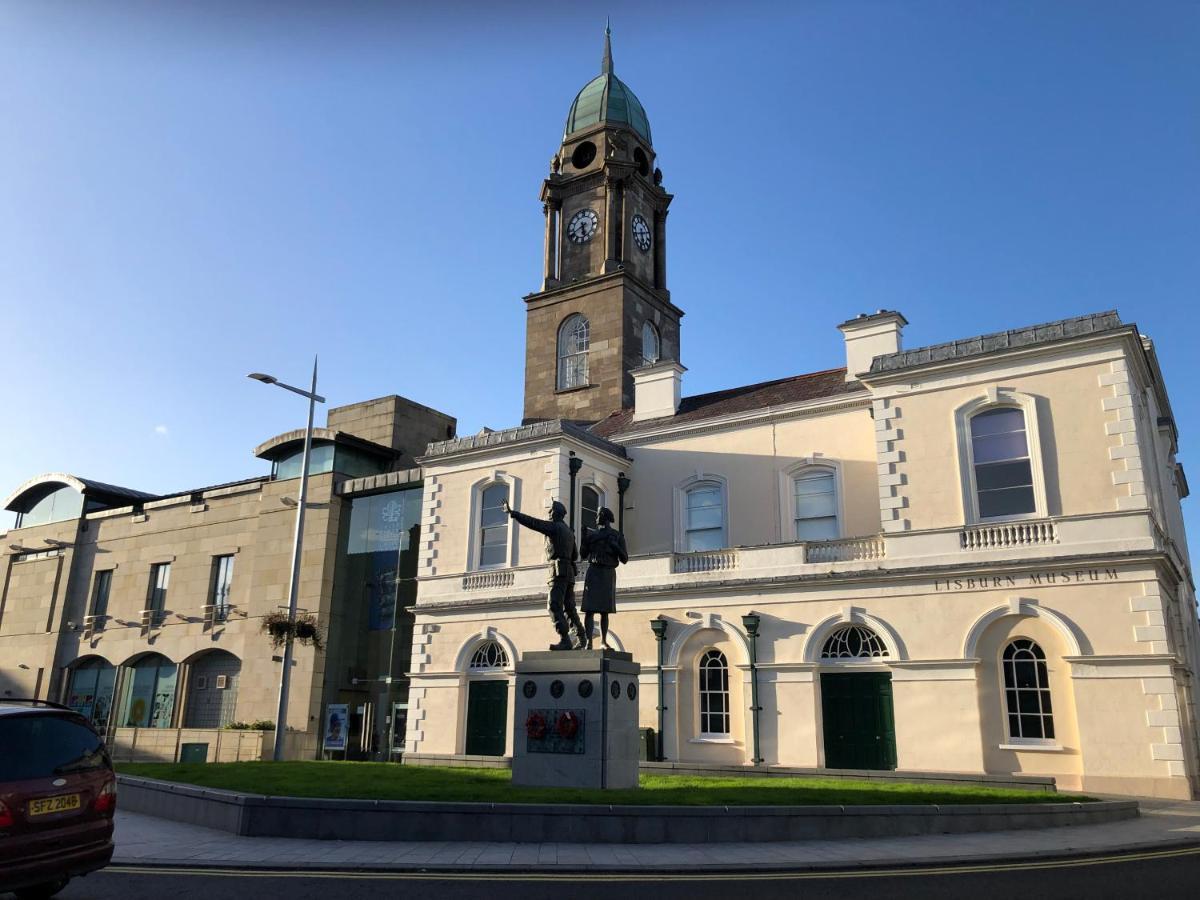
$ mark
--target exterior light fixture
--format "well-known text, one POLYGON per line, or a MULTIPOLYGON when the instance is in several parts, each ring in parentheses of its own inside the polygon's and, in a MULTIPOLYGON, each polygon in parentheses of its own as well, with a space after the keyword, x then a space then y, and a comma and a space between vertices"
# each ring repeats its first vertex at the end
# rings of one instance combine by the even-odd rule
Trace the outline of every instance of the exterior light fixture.
POLYGON ((757 658, 756 649, 761 617, 753 611, 742 616, 742 623, 749 638, 749 662, 751 690, 751 701, 750 710, 752 714, 753 735, 752 760, 753 765, 760 765, 763 761, 760 755, 760 716, 761 708, 759 704, 756 672, 757 658))

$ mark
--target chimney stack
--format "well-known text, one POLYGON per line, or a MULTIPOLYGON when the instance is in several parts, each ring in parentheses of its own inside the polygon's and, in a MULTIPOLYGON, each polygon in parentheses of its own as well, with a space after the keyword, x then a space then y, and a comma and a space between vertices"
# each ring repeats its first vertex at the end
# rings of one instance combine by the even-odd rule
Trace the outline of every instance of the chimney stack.
POLYGON ((846 348, 846 381, 856 381, 858 374, 868 372, 874 357, 897 352, 901 349, 902 328, 909 323, 900 312, 880 309, 873 314, 861 313, 856 317, 837 326, 844 336, 846 348))
POLYGON ((632 370, 631 374, 634 384, 634 406, 633 421, 638 421, 675 415, 678 411, 681 399, 682 374, 687 369, 677 362, 668 360, 632 370))

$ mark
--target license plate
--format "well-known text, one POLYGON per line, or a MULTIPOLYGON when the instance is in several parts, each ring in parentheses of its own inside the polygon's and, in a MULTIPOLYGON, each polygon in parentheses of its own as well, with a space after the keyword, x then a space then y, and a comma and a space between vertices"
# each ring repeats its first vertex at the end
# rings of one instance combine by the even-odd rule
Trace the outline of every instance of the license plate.
POLYGON ((65 794, 30 801, 28 813, 30 817, 77 809, 81 808, 81 799, 79 794, 65 794))

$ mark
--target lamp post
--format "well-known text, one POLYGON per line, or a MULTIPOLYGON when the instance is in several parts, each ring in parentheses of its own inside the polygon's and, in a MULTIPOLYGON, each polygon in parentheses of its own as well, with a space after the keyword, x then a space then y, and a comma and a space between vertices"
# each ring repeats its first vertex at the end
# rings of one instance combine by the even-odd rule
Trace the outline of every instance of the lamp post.
POLYGON ((663 732, 665 715, 663 673, 664 651, 664 643, 668 622, 665 618, 658 617, 651 620, 650 625, 657 643, 657 656, 658 660, 657 671, 658 693, 658 730, 656 740, 656 761, 664 761, 663 745, 663 732))
POLYGON ((763 762, 759 752, 760 744, 759 731, 760 707, 758 699, 758 690, 756 672, 756 648, 760 618, 758 614, 752 612, 742 616, 742 622, 750 641, 750 655, 751 709, 752 717, 753 749, 752 764, 757 766, 763 762))
POLYGON ((626 476, 624 472, 620 472, 617 480, 618 490, 618 529, 623 535, 623 525, 625 506, 625 494, 631 485, 631 480, 626 476))
POLYGON ((268 384, 272 384, 307 398, 309 405, 303 452, 289 591, 288 611, 289 625, 284 651, 276 722, 273 761, 282 761, 286 728, 286 716, 289 697, 291 669, 293 657, 294 633, 297 608, 302 545, 315 406, 317 402, 324 403, 326 399, 316 394, 317 378, 317 357, 314 357, 311 387, 308 391, 281 382, 272 376, 259 373, 251 373, 247 377, 268 384))

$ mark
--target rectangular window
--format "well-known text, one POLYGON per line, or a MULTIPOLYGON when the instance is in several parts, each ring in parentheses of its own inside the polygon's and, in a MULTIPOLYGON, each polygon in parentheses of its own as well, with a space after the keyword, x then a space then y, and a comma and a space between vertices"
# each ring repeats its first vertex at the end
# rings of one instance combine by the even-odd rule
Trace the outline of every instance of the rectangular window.
POLYGON ((153 624, 159 624, 163 621, 170 574, 170 563, 159 563, 151 565, 151 570, 147 605, 147 609, 151 611, 151 620, 153 624))
POLYGON ((493 484, 483 491, 481 497, 480 532, 480 547, 479 568, 499 567, 506 565, 508 560, 508 517, 501 506, 508 498, 508 486, 504 484, 493 484))
POLYGON ((233 575, 234 555, 222 555, 214 558, 214 574, 213 591, 210 601, 214 611, 214 620, 219 621, 225 621, 228 617, 230 606, 230 593, 233 575))
POLYGON ((686 533, 685 550, 689 552, 722 549, 725 545, 724 512, 721 487, 715 485, 692 488, 686 495, 686 533))
POLYGON ((104 618, 107 614, 108 603, 113 570, 96 571, 89 615, 99 617, 94 624, 95 629, 103 628, 104 618))
POLYGON ((985 411, 971 418, 972 458, 980 519, 1035 513, 1036 508, 1024 413, 1019 409, 1004 407, 985 411))
POLYGON ((795 518, 796 541, 832 540, 838 538, 837 503, 835 478, 832 472, 810 472, 794 478, 795 518))

